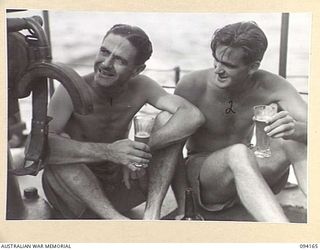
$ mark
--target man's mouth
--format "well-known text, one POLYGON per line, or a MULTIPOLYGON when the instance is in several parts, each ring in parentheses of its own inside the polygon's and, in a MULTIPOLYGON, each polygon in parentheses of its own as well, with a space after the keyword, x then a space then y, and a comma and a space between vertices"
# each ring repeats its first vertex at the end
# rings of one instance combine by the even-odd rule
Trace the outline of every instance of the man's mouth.
POLYGON ((228 76, 223 74, 218 74, 218 79, 220 80, 224 80, 228 78, 228 76))
POLYGON ((101 68, 99 68, 98 71, 100 75, 100 76, 105 77, 114 77, 115 76, 114 72, 108 71, 110 70, 105 70, 101 68))

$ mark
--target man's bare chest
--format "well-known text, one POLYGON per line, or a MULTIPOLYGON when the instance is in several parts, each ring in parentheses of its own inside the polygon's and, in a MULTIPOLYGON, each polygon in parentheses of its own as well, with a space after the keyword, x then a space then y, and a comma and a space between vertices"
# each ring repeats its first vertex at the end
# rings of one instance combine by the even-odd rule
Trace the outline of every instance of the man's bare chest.
POLYGON ((246 100, 234 98, 216 98, 215 100, 211 99, 210 101, 205 99, 204 98, 199 107, 202 111, 206 118, 206 121, 203 127, 205 129, 212 134, 236 134, 243 133, 252 127, 253 123, 252 116, 253 118, 253 107, 256 103, 256 101, 251 99, 246 100))
POLYGON ((94 103, 94 110, 92 115, 101 125, 118 127, 124 125, 126 127, 133 117, 140 109, 143 104, 136 102, 128 100, 119 101, 115 100, 114 101, 110 100, 109 102, 98 103, 94 103))

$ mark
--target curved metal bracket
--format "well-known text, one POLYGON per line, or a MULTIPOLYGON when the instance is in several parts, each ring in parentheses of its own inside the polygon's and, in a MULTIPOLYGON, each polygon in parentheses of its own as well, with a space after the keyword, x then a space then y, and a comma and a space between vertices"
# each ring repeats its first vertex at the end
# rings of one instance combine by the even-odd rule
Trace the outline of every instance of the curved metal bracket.
POLYGON ((32 108, 33 106, 31 137, 29 146, 25 158, 26 162, 32 162, 31 166, 26 166, 22 169, 11 170, 10 172, 16 175, 37 175, 39 171, 43 168, 43 160, 47 152, 47 146, 48 124, 51 118, 47 116, 47 106, 48 92, 47 79, 50 78, 58 80, 65 87, 71 98, 75 112, 85 115, 91 112, 93 108, 91 97, 89 93, 88 85, 84 81, 74 70, 64 64, 47 62, 44 61, 32 63, 27 69, 25 74, 19 80, 16 87, 16 94, 18 98, 28 97, 32 91, 32 108))
POLYGON ((23 29, 28 29, 31 35, 25 36, 27 52, 27 58, 29 66, 24 69, 21 77, 19 77, 15 83, 14 92, 14 97, 23 98, 29 96, 32 91, 32 123, 30 143, 25 158, 26 162, 32 162, 32 165, 26 166, 22 169, 9 171, 14 174, 19 175, 37 175, 43 166, 43 160, 47 152, 48 142, 47 144, 48 134, 48 124, 51 118, 47 116, 48 92, 48 78, 55 79, 59 81, 65 88, 69 94, 73 104, 75 112, 85 115, 91 112, 93 108, 91 97, 89 94, 89 87, 81 77, 72 69, 64 64, 51 62, 51 49, 45 33, 41 26, 43 20, 39 17, 31 17, 33 18, 13 19, 9 20, 9 31, 17 31, 23 29))
POLYGON ((33 80, 37 78, 43 78, 43 77, 55 79, 59 81, 66 89, 70 96, 74 107, 74 111, 81 114, 85 115, 93 111, 91 96, 89 94, 89 90, 87 85, 84 81, 74 70, 67 66, 63 64, 59 63, 40 62, 36 62, 29 67, 26 72, 19 81, 17 86, 16 91, 18 98, 23 98, 29 95, 32 90, 37 86, 34 85, 38 82, 33 80))

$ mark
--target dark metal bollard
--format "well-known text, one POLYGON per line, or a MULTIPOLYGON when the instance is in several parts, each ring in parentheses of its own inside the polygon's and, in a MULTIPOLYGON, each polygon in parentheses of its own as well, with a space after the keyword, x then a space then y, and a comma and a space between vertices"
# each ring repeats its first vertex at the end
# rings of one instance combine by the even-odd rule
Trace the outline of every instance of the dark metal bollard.
POLYGON ((23 201, 24 205, 24 212, 22 218, 22 219, 27 220, 42 220, 51 219, 52 215, 52 209, 48 202, 38 195, 38 190, 34 187, 30 187, 25 189, 24 190, 24 197, 23 201))

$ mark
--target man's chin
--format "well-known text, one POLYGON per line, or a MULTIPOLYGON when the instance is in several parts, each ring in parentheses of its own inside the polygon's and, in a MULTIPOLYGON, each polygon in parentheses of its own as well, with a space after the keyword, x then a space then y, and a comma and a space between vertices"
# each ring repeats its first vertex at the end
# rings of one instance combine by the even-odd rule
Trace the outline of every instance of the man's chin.
POLYGON ((95 77, 94 79, 96 84, 102 87, 108 88, 111 87, 111 88, 115 86, 116 86, 116 81, 114 79, 110 79, 98 77, 95 77))
POLYGON ((219 81, 218 79, 217 83, 218 87, 222 89, 228 89, 230 86, 230 82, 225 80, 226 81, 219 81))

